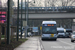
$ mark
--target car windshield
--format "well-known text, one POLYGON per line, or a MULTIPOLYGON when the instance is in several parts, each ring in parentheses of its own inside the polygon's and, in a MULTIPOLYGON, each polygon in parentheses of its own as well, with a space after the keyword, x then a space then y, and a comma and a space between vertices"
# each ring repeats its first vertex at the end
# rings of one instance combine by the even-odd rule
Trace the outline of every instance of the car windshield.
POLYGON ((75 34, 75 32, 72 33, 75 34))
POLYGON ((58 31, 58 33, 64 33, 64 31, 58 31))

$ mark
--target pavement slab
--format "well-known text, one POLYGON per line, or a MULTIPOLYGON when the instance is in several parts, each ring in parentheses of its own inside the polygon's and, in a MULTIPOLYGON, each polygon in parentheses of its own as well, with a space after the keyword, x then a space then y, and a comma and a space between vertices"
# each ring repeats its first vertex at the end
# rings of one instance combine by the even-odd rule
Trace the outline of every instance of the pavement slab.
POLYGON ((27 41, 21 44, 21 45, 14 49, 15 50, 41 50, 41 45, 40 44, 39 37, 29 37, 27 38, 28 40, 27 41))

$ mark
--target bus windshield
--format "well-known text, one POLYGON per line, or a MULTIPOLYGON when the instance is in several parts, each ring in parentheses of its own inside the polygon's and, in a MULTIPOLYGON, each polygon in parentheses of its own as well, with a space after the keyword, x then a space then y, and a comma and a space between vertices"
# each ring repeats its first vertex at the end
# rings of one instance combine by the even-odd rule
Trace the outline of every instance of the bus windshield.
POLYGON ((42 33, 45 34, 53 34, 57 33, 56 26, 44 26, 42 30, 42 33))

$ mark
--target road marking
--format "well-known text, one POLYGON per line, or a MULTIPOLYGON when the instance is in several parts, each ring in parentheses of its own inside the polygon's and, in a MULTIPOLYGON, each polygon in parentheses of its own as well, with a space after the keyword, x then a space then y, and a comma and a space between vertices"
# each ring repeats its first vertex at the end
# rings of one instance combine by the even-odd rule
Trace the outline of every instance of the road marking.
POLYGON ((60 42, 73 46, 75 46, 75 45, 62 41, 60 41, 60 42))
POLYGON ((74 49, 75 47, 73 46, 51 46, 51 48, 58 49, 74 49))

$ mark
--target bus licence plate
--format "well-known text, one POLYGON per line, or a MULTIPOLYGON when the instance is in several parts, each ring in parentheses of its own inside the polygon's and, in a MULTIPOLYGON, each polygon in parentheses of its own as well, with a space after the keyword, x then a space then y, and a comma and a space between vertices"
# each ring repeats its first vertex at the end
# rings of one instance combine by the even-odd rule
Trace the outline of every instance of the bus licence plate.
POLYGON ((54 34, 51 34, 51 37, 54 37, 54 34))

